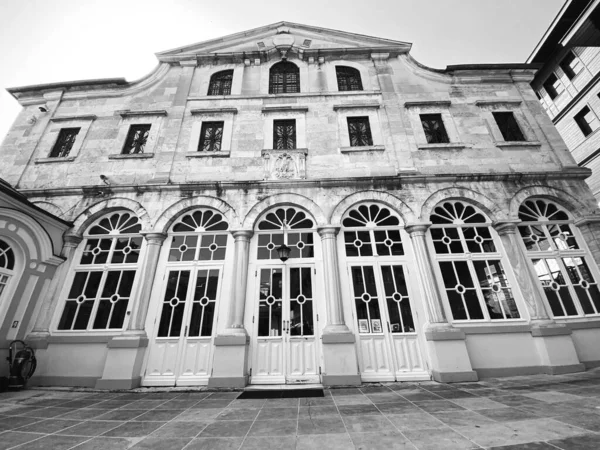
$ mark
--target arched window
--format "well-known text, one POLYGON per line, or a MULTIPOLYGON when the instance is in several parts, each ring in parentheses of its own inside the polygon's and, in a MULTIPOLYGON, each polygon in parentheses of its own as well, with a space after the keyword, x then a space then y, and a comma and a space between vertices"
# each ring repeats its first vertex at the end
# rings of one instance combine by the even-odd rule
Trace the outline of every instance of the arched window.
POLYGON ((15 266, 15 258, 14 253, 12 249, 9 244, 2 240, 0 240, 0 300, 2 299, 2 295, 6 288, 15 266))
POLYGON ((336 72, 338 87, 338 91, 362 91, 363 89, 361 78, 360 71, 354 68, 346 66, 336 66, 336 72))
POLYGON ((208 92, 208 96, 219 95, 230 95, 233 77, 233 70, 226 70, 215 73, 211 77, 208 92))
POLYGON ((169 269, 158 329, 157 337, 179 337, 185 325, 188 331, 185 337, 208 337, 212 335, 223 264, 226 256, 229 224, 221 214, 208 209, 201 209, 184 215, 174 223, 170 231, 171 238, 167 265, 169 269), (190 284, 194 287, 189 291, 190 284), (190 267, 191 262, 194 266, 190 267))
POLYGON ((58 330, 98 330, 119 329, 123 327, 139 265, 140 251, 143 239, 140 234, 141 226, 137 217, 130 212, 115 212, 98 220, 86 231, 82 245, 83 250, 74 270, 74 276, 67 294, 63 311, 58 324, 58 330))
POLYGON ((483 214, 472 206, 452 200, 444 202, 436 207, 430 217, 432 224, 430 232, 436 257, 439 264, 444 289, 454 320, 494 320, 519 319, 520 315, 503 262, 503 256, 493 234, 489 222, 483 214))
POLYGON ((262 260, 279 260, 278 254, 276 249, 284 243, 284 237, 283 230, 286 229, 287 244, 291 249, 289 259, 298 258, 305 259, 314 257, 314 238, 313 234, 314 222, 304 212, 292 207, 281 207, 269 213, 258 223, 258 242, 257 259, 262 260))
POLYGON ((287 61, 282 61, 272 66, 270 70, 269 89, 269 94, 294 93, 300 92, 300 81, 299 68, 294 64, 287 61))
POLYGON ((519 209, 519 217, 524 223, 518 227, 523 241, 546 296, 554 317, 590 315, 600 314, 600 294, 595 276, 597 270, 588 253, 579 242, 568 213, 553 202, 541 199, 532 199, 524 202, 519 209))

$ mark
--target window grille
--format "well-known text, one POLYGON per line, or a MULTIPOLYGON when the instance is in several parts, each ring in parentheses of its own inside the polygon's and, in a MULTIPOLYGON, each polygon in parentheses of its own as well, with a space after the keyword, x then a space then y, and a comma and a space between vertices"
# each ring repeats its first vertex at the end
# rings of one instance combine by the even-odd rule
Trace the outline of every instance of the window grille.
POLYGON ((147 142, 151 126, 150 124, 142 124, 140 125, 131 125, 126 140, 122 153, 125 154, 140 154, 144 153, 145 146, 147 142))
POLYGON ((369 119, 368 117, 347 117, 350 144, 352 147, 359 146, 369 146, 373 145, 372 137, 370 128, 369 119))
POLYGON ((294 64, 287 61, 282 61, 272 66, 270 70, 269 94, 295 93, 300 92, 300 81, 299 68, 294 64))
POLYGON ((201 135, 198 151, 220 151, 221 147, 223 132, 224 122, 202 122, 201 135))
POLYGON ((443 143, 449 143, 449 139, 443 122, 441 114, 420 114, 421 121, 426 138, 428 143, 432 144, 443 143))
POLYGON ((432 224, 430 234, 442 277, 444 291, 454 320, 495 320, 518 319, 520 315, 507 273, 504 268, 504 257, 496 243, 488 220, 473 207, 458 201, 447 201, 435 207, 430 217, 432 224))
POLYGON ((585 106, 581 111, 574 116, 574 119, 584 136, 585 137, 589 136, 592 133, 598 128, 598 119, 588 106, 585 106))
POLYGON ((600 313, 600 293, 597 281, 597 269, 589 253, 581 244, 568 214, 560 207, 552 202, 541 199, 532 199, 524 202, 519 209, 519 217, 523 223, 518 227, 521 237, 554 317, 596 315, 600 313))
POLYGON ((137 217, 127 212, 117 212, 99 220, 87 230, 82 245, 83 249, 79 262, 76 267, 69 291, 67 292, 63 311, 58 324, 58 330, 99 330, 122 329, 139 265, 140 251, 142 245, 141 226, 137 217))
POLYGON ((293 120, 275 120, 273 124, 273 149, 296 149, 296 121, 292 119, 293 120))
POLYGON ((49 156, 50 157, 67 157, 69 154, 73 146, 79 132, 81 128, 64 128, 60 130, 58 138, 49 156))
POLYGON ((362 91, 363 89, 361 78, 360 71, 354 68, 345 66, 336 66, 336 73, 339 91, 362 91))
POLYGON ((257 259, 262 260, 279 260, 278 254, 276 249, 284 243, 284 239, 283 230, 285 225, 287 240, 287 244, 291 249, 289 259, 299 259, 314 258, 314 222, 302 211, 292 207, 286 208, 278 208, 274 211, 268 213, 258 224, 258 236, 257 259))
POLYGON ((494 118, 503 137, 504 141, 524 141, 526 140, 514 116, 513 112, 493 112, 494 118))
POLYGON ((227 70, 218 72, 212 75, 210 80, 208 92, 208 96, 219 95, 230 95, 233 77, 233 70, 227 70))

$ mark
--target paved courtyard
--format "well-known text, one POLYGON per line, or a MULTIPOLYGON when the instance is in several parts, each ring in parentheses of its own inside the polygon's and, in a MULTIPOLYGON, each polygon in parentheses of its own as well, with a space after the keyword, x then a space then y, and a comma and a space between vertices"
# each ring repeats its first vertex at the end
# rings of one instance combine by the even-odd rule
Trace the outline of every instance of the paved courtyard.
POLYGON ((554 450, 600 449, 600 368, 585 373, 560 376, 534 376, 484 380, 479 382, 447 385, 434 382, 371 384, 356 388, 325 390, 325 398, 254 400, 237 400, 238 392, 177 391, 152 392, 142 389, 130 392, 109 392, 37 389, 0 394, 0 449, 111 449, 167 449, 171 450, 268 449, 475 449, 484 448, 554 450))

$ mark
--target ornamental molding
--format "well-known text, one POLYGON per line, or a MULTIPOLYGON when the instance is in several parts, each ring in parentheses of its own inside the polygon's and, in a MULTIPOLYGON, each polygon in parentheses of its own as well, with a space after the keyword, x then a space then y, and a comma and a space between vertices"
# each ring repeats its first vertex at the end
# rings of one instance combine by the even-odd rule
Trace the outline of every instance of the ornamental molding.
POLYGON ((381 104, 377 102, 366 102, 364 103, 358 103, 338 104, 334 104, 333 107, 334 111, 345 109, 377 109, 381 108, 381 104))
POLYGON ((51 122, 55 122, 76 121, 84 121, 88 120, 91 121, 95 120, 98 116, 91 114, 87 115, 80 115, 66 116, 62 116, 54 117, 50 119, 51 122))
POLYGON ((416 108, 427 107, 444 108, 448 108, 452 105, 450 100, 423 100, 421 101, 406 101, 404 104, 405 108, 416 108))
POLYGON ((238 114, 238 108, 204 108, 202 109, 191 109, 190 114, 193 115, 207 115, 228 114, 238 114))
POLYGON ((497 98, 499 99, 494 99, 476 100, 475 102, 476 106, 483 107, 483 108, 488 107, 503 106, 515 108, 522 104, 522 99, 508 99, 510 98, 503 99, 497 98))
POLYGON ((285 112, 299 112, 303 113, 308 112, 309 108, 306 106, 290 106, 282 105, 280 106, 266 106, 261 109, 262 113, 285 112))
POLYGON ((301 180, 306 178, 306 159, 307 149, 295 149, 293 150, 262 150, 264 173, 264 180, 277 181, 301 180))
POLYGON ((124 118, 130 117, 147 116, 167 116, 167 110, 145 110, 139 111, 123 110, 121 111, 116 111, 116 115, 117 114, 124 118))

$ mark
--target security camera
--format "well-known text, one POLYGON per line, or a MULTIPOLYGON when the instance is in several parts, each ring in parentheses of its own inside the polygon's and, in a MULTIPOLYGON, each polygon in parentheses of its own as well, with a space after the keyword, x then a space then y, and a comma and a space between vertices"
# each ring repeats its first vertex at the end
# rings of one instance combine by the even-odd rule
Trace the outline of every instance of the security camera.
POLYGON ((47 108, 43 106, 39 106, 39 110, 43 113, 49 112, 48 111, 48 109, 47 108))

